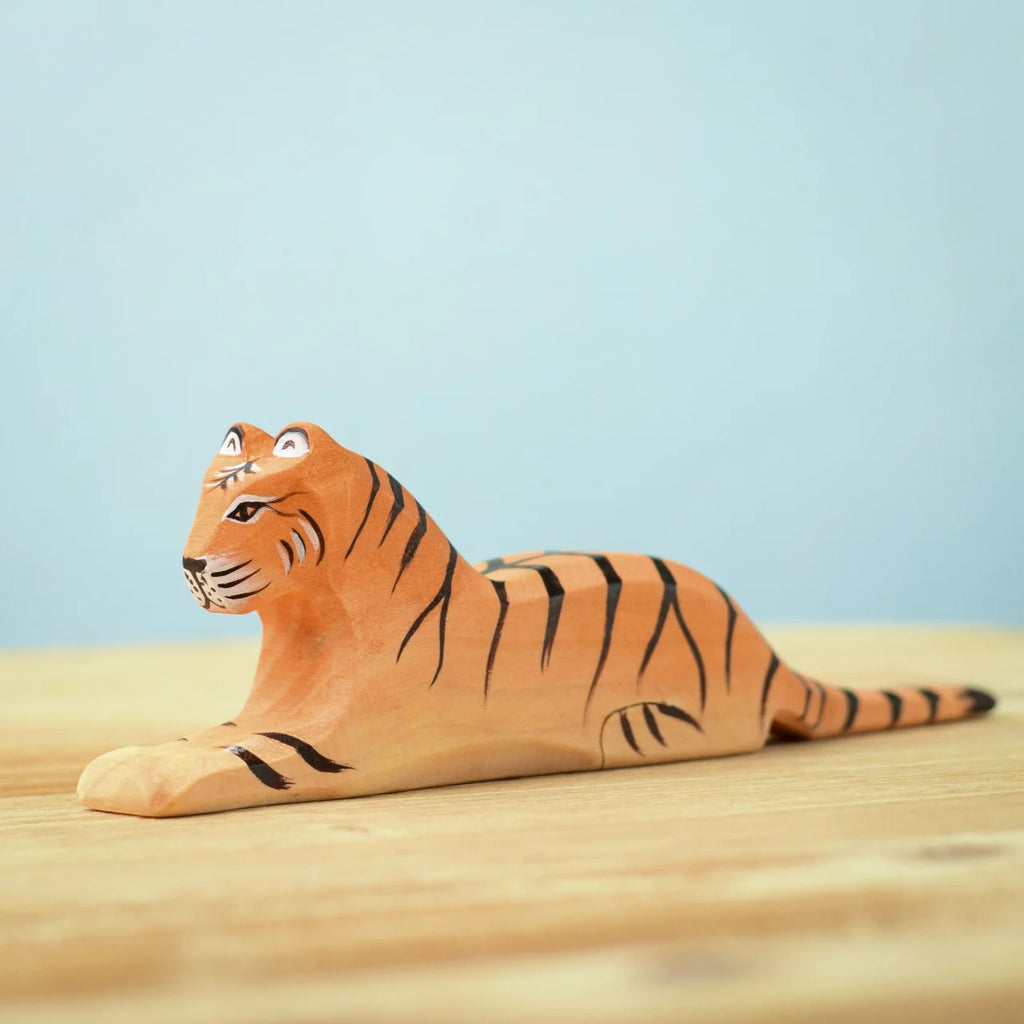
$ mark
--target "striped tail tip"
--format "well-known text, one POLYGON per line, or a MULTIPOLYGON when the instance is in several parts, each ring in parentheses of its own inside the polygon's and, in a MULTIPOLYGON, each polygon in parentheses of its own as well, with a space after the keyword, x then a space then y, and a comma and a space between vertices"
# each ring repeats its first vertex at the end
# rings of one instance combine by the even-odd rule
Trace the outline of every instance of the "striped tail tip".
POLYGON ((780 735, 819 738, 960 720, 989 712, 997 705, 993 695, 981 689, 947 684, 934 684, 928 687, 899 686, 888 689, 836 687, 789 672, 784 672, 781 679, 785 686, 779 694, 783 705, 771 715, 771 730, 780 735))
POLYGON ((994 709, 997 703, 995 697, 986 691, 972 688, 963 689, 962 696, 970 701, 971 705, 967 713, 986 713, 994 709))

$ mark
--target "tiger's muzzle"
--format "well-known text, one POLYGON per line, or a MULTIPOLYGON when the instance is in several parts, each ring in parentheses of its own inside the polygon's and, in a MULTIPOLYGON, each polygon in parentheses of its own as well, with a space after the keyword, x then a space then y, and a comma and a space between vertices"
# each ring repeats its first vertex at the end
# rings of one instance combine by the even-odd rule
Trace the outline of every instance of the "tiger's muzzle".
POLYGON ((261 579, 263 572, 251 559, 239 561, 230 557, 195 558, 186 556, 182 560, 184 576, 195 599, 205 610, 218 611, 230 613, 246 611, 245 603, 270 585, 269 579, 261 579))

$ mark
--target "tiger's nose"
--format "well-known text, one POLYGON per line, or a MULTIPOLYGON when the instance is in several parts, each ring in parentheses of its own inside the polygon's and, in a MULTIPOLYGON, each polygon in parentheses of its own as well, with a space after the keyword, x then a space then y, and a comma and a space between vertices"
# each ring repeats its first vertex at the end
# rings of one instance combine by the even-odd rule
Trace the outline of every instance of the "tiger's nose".
POLYGON ((207 563, 205 559, 199 558, 199 559, 187 557, 183 557, 182 562, 184 569, 196 573, 202 572, 205 568, 207 563))

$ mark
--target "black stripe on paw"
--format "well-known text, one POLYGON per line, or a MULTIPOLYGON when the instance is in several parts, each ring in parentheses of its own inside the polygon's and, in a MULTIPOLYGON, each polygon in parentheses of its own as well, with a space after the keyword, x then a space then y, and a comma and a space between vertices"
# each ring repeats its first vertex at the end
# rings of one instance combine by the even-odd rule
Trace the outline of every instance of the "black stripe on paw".
POLYGON ((352 766, 336 762, 320 753, 312 745, 293 736, 278 732, 263 732, 257 734, 286 745, 294 749, 309 766, 320 772, 335 773, 347 770, 351 770, 352 766))
POLYGON ((224 748, 230 753, 240 758, 249 768, 259 781, 270 788, 277 790, 284 790, 290 788, 293 783, 252 752, 241 746, 235 745, 224 748))

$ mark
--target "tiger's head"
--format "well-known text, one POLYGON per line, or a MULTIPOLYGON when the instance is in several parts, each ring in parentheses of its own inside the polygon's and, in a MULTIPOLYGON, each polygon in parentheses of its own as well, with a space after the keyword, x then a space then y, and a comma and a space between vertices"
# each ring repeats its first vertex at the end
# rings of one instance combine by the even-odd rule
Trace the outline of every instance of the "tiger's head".
POLYGON ((228 431, 205 476, 196 516, 184 550, 183 565, 185 578, 198 604, 213 612, 242 613, 258 609, 267 602, 279 598, 320 571, 332 543, 327 508, 336 508, 344 496, 345 470, 350 454, 312 423, 291 424, 274 437, 249 424, 235 424, 228 431))

